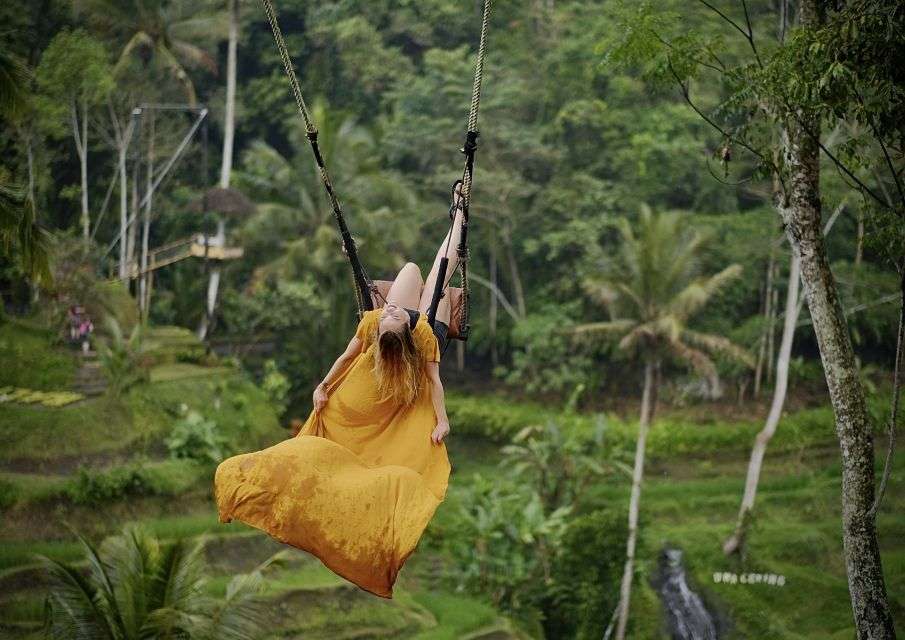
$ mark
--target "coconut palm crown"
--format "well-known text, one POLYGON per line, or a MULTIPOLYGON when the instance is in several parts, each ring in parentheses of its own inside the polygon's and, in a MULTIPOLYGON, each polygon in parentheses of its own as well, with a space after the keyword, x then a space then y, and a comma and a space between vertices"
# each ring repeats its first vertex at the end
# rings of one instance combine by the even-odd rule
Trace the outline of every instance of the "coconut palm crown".
POLYGON ((611 320, 580 325, 574 329, 579 334, 609 335, 619 338, 618 346, 629 355, 652 360, 670 360, 687 365, 714 384, 717 380, 717 370, 712 356, 720 354, 751 365, 751 355, 722 336, 698 332, 689 328, 688 323, 720 290, 741 274, 741 266, 734 264, 711 276, 699 275, 698 253, 706 237, 689 228, 687 219, 679 213, 654 213, 644 206, 638 219, 634 224, 623 218, 617 222, 622 241, 620 251, 600 276, 586 279, 583 286, 590 297, 610 311, 611 320))

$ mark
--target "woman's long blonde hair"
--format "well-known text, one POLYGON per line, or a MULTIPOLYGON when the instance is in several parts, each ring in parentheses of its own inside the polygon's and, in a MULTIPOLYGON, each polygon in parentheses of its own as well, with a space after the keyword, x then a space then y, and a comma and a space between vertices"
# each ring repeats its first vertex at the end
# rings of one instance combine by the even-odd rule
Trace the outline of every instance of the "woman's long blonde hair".
POLYGON ((377 328, 375 339, 377 347, 374 354, 374 371, 379 396, 382 400, 391 398, 396 402, 405 406, 410 405, 417 396, 422 375, 422 361, 418 354, 412 331, 409 325, 405 324, 400 331, 385 331, 382 335, 377 328))

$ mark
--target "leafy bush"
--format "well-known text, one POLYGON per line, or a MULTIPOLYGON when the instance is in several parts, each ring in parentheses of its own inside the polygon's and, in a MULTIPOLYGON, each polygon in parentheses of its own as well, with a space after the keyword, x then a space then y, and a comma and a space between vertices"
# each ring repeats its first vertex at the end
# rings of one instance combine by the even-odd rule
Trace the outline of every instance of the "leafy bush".
POLYGON ((599 481, 602 476, 619 470, 630 476, 631 470, 626 464, 613 458, 613 450, 602 446, 607 423, 602 416, 597 416, 593 430, 590 434, 579 432, 573 429, 564 429, 560 423, 550 419, 543 427, 535 426, 524 427, 513 439, 512 443, 501 448, 504 458, 501 464, 522 483, 533 488, 547 511, 579 502, 590 484, 599 481))
MULTIPOLYGON (((77 504, 96 505, 128 498, 150 496, 172 496, 182 494, 198 481, 199 471, 194 464, 171 461, 152 463, 134 461, 124 465, 96 470, 80 466, 74 478, 66 482, 62 489, 62 495, 77 504)), ((49 492, 47 498, 57 497, 58 493, 49 492)))
MULTIPOLYGON (((551 582, 544 608, 545 637, 551 640, 560 638, 595 639, 602 637, 619 600, 619 587, 624 566, 624 553, 627 535, 626 517, 621 511, 599 510, 578 517, 570 522, 562 537, 552 569, 551 582)), ((637 555, 644 557, 643 548, 637 555)))
POLYGON ((205 419, 198 411, 190 411, 185 417, 175 423, 170 435, 165 441, 172 457, 190 459, 202 462, 218 462, 223 459, 230 453, 225 436, 221 433, 216 422, 210 419, 205 419))
POLYGON ((155 495, 157 491, 146 470, 138 463, 102 470, 94 470, 80 466, 75 477, 65 489, 65 493, 73 503, 86 505, 94 505, 117 500, 128 497, 155 495))
MULTIPOLYGON (((562 424, 549 420, 545 427, 531 426, 523 428, 503 450, 500 466, 508 472, 488 479, 476 473, 471 482, 462 486, 456 497, 459 511, 451 532, 444 532, 440 540, 456 563, 455 575, 460 587, 488 595, 496 605, 518 612, 523 617, 543 612, 542 618, 547 617, 546 609, 553 606, 549 592, 557 558, 562 555, 560 541, 569 521, 569 514, 580 504, 587 485, 614 468, 625 466, 614 461, 602 445, 605 422, 599 417, 591 434, 565 429, 562 424)), ((565 597, 570 606, 576 605, 565 597)))
POLYGON ((525 387, 528 391, 561 391, 589 382, 593 368, 593 361, 586 349, 576 344, 567 333, 562 331, 562 327, 569 325, 574 317, 574 308, 548 307, 538 313, 529 315, 518 322, 512 333, 513 349, 511 368, 498 370, 509 384, 525 387))
POLYGON ((261 386, 263 390, 274 407, 278 414, 282 415, 285 411, 288 403, 287 400, 291 385, 288 379, 279 369, 276 361, 272 359, 267 359, 264 364, 264 375, 261 386))
POLYGON ((524 427, 540 422, 552 414, 543 408, 535 405, 513 402, 492 396, 461 396, 449 394, 446 400, 446 407, 452 428, 458 434, 484 437, 496 442, 507 442, 524 427))
POLYGON ((102 344, 100 351, 100 359, 104 372, 113 391, 118 394, 139 383, 146 382, 150 379, 148 364, 143 357, 143 339, 142 328, 139 323, 134 326, 128 338, 125 337, 118 321, 112 317, 108 317, 106 324, 109 335, 108 339, 102 344))
POLYGON ((554 553, 565 527, 570 507, 561 508, 547 515, 540 497, 515 479, 502 477, 487 478, 475 473, 470 483, 461 485, 457 494, 458 512, 450 531, 443 531, 440 543, 453 559, 455 565, 451 574, 461 588, 489 596, 496 606, 524 614, 537 606, 546 590, 545 579, 549 574, 554 553))

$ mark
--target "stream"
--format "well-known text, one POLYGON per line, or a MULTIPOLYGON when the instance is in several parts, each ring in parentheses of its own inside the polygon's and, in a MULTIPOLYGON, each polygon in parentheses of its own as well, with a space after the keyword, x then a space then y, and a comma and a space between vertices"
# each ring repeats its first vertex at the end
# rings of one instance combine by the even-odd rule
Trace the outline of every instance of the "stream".
POLYGON ((718 624, 713 615, 707 610, 701 597, 691 589, 687 583, 682 550, 666 547, 660 555, 658 571, 652 584, 660 597, 666 615, 669 632, 672 640, 719 640, 718 628, 718 624))

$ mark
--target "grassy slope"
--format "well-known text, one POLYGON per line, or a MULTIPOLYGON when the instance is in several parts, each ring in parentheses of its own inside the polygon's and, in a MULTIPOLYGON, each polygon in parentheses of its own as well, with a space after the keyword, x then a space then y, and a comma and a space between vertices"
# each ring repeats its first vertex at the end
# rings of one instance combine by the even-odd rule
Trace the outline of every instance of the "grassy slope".
POLYGON ((67 456, 83 456, 127 450, 140 450, 159 443, 185 408, 198 410, 207 417, 213 418, 238 448, 250 449, 282 433, 265 396, 240 372, 222 367, 212 369, 189 364, 172 364, 152 369, 152 383, 132 388, 119 398, 108 394, 56 409, 30 405, 0 404, 0 461, 18 459, 51 460, 67 456))
MULTIPOLYGON (((694 586, 733 621, 733 638, 851 638, 851 617, 841 552, 838 455, 833 437, 831 412, 825 408, 802 411, 786 418, 768 452, 749 555, 743 567, 725 560, 719 546, 731 529, 743 482, 747 450, 759 422, 703 423, 666 418, 652 427, 651 460, 642 498, 642 528, 647 550, 632 606, 636 638, 661 638, 661 617, 657 600, 647 580, 654 567, 656 552, 666 543, 682 547, 694 586), (789 582, 783 587, 713 584, 714 571, 781 572, 789 582)), ((0 405, 0 462, 11 459, 52 460, 67 456, 100 456, 115 451, 134 453, 157 447, 184 404, 215 416, 244 451, 282 434, 262 394, 238 372, 177 362, 155 368, 151 383, 119 398, 98 398, 61 409, 0 405)), ((402 575, 399 602, 404 611, 376 611, 367 600, 349 608, 346 616, 328 603, 348 595, 332 573, 313 563, 278 577, 274 587, 290 608, 297 606, 296 591, 316 589, 330 614, 286 622, 313 637, 332 628, 358 628, 367 621, 381 621, 382 629, 420 638, 452 638, 501 623, 494 610, 477 600, 440 591, 419 582, 418 564, 429 560, 416 554, 402 575)), ((455 516, 456 483, 473 471, 489 472, 499 458, 498 447, 485 439, 466 439, 467 431, 502 436, 525 424, 554 416, 553 412, 526 405, 515 407, 494 398, 452 398, 450 404, 456 429, 450 449, 455 471, 448 501, 437 510, 437 522, 455 516)), ((247 532, 243 525, 220 526, 204 489, 194 488, 191 498, 141 500, 104 506, 104 520, 117 525, 131 519, 141 520, 163 537, 208 534, 236 536, 247 532)), ((900 492, 889 492, 879 522, 887 581, 899 628, 905 628, 905 501, 900 492)), ((35 552, 66 560, 78 559, 79 549, 66 535, 36 540, 31 530, 22 529, 16 536, 4 535, 0 563, 6 569, 28 563, 35 552)), ((71 374, 64 356, 46 347, 46 337, 17 328, 17 335, 25 335, 35 367, 52 366, 57 378, 34 371, 21 373, 34 388, 57 389, 71 374)), ((22 481, 28 497, 38 502, 57 491, 64 479, 7 472, 0 479, 22 481)), ((624 481, 609 481, 594 488, 595 503, 625 505, 629 488, 624 481)), ((631 451, 634 424, 610 418, 606 445, 631 451)), ((66 511, 76 523, 97 520, 96 511, 84 506, 66 511)), ((905 480, 905 453, 896 458, 891 488, 905 480)), ((590 429, 594 421, 579 416, 566 418, 571 428, 590 429)), ((186 472, 161 461, 160 472, 172 476, 186 472)), ((211 590, 225 588, 224 579, 213 579, 211 590)), ((21 607, 34 607, 39 592, 21 607)), ((22 385, 21 378, 7 382, 22 385)))
MULTIPOLYGON (((130 521, 140 521, 162 539, 204 535, 220 548, 218 540, 239 540, 250 536, 265 543, 267 538, 237 522, 228 526, 219 523, 209 495, 211 470, 185 461, 161 460, 161 441, 179 415, 190 408, 216 420, 237 450, 256 450, 285 436, 264 396, 242 373, 226 367, 202 366, 181 361, 195 347, 181 331, 155 329, 149 336, 149 345, 164 356, 151 373, 151 382, 134 388, 121 397, 107 395, 57 409, 11 404, 0 405, 0 463, 35 464, 33 472, 0 471, 0 483, 14 506, 6 514, 7 526, 0 526, 0 581, 22 582, 38 553, 67 563, 82 560, 82 548, 58 523, 64 520, 94 540, 130 521), (97 507, 68 504, 64 491, 72 483, 74 462, 94 467, 125 464, 128 460, 153 458, 143 463, 151 475, 176 487, 179 497, 130 498, 97 507)), ((490 607, 474 599, 418 586, 398 587, 393 602, 366 596, 304 553, 294 556, 302 562, 274 575, 267 591, 282 615, 279 634, 301 634, 307 638, 335 638, 339 629, 353 637, 457 638, 481 630, 505 630, 512 626, 490 607)), ((64 388, 71 381, 75 361, 63 350, 50 347, 50 335, 19 325, 5 325, 0 346, 9 356, 22 350, 28 366, 11 372, 4 383, 50 390, 64 388), (55 375, 40 374, 52 368, 55 375)), ((42 615, 43 587, 22 585, 0 599, 0 637, 40 638, 35 626, 42 615)), ((216 563, 207 589, 214 595, 224 594, 229 574, 249 568, 231 565, 248 559, 237 556, 221 566, 216 563)))
POLYGON ((16 386, 45 391, 59 390, 66 387, 72 380, 76 365, 73 353, 64 349, 59 349, 52 346, 53 336, 51 332, 16 320, 0 319, 0 386, 16 386))
MULTIPOLYGON (((641 528, 647 550, 639 561, 640 576, 632 601, 633 638, 662 638, 662 620, 657 597, 649 583, 659 550, 668 545, 683 549, 691 581, 707 600, 732 620, 732 638, 821 639, 854 637, 841 542, 840 465, 830 408, 807 409, 785 417, 768 452, 762 476, 748 555, 744 563, 725 559, 720 546, 732 530, 742 492, 749 448, 760 423, 754 422, 695 424, 667 417, 651 427, 649 463, 641 500, 641 528), (714 584, 713 572, 779 573, 786 577, 786 586, 714 584)), ((887 585, 899 629, 905 628, 905 495, 889 491, 878 522, 887 585)), ((535 407, 531 418, 523 407, 512 413, 512 425, 486 407, 497 402, 494 398, 455 399, 453 412, 461 421, 474 414, 475 421, 465 427, 453 417, 459 432, 475 429, 487 433, 516 429, 527 421, 536 422, 553 417, 550 411, 535 407), (476 404, 485 407, 479 419, 476 404)), ((477 470, 487 474, 497 456, 475 444, 458 442, 461 462, 457 464, 456 445, 452 446, 453 469, 463 477, 477 470)), ((628 504, 628 481, 609 480, 594 487, 588 496, 589 502, 599 506, 628 504)), ((634 448, 633 424, 610 418, 605 441, 614 448, 629 452, 634 448)), ((895 487, 905 479, 905 452, 896 454, 890 486, 895 487)), ((455 517, 455 476, 450 496, 437 512, 437 520, 455 517)), ((566 425, 579 430, 590 429, 593 421, 581 416, 565 418, 566 425)), ((878 440, 877 473, 881 471, 884 440, 878 440)))

